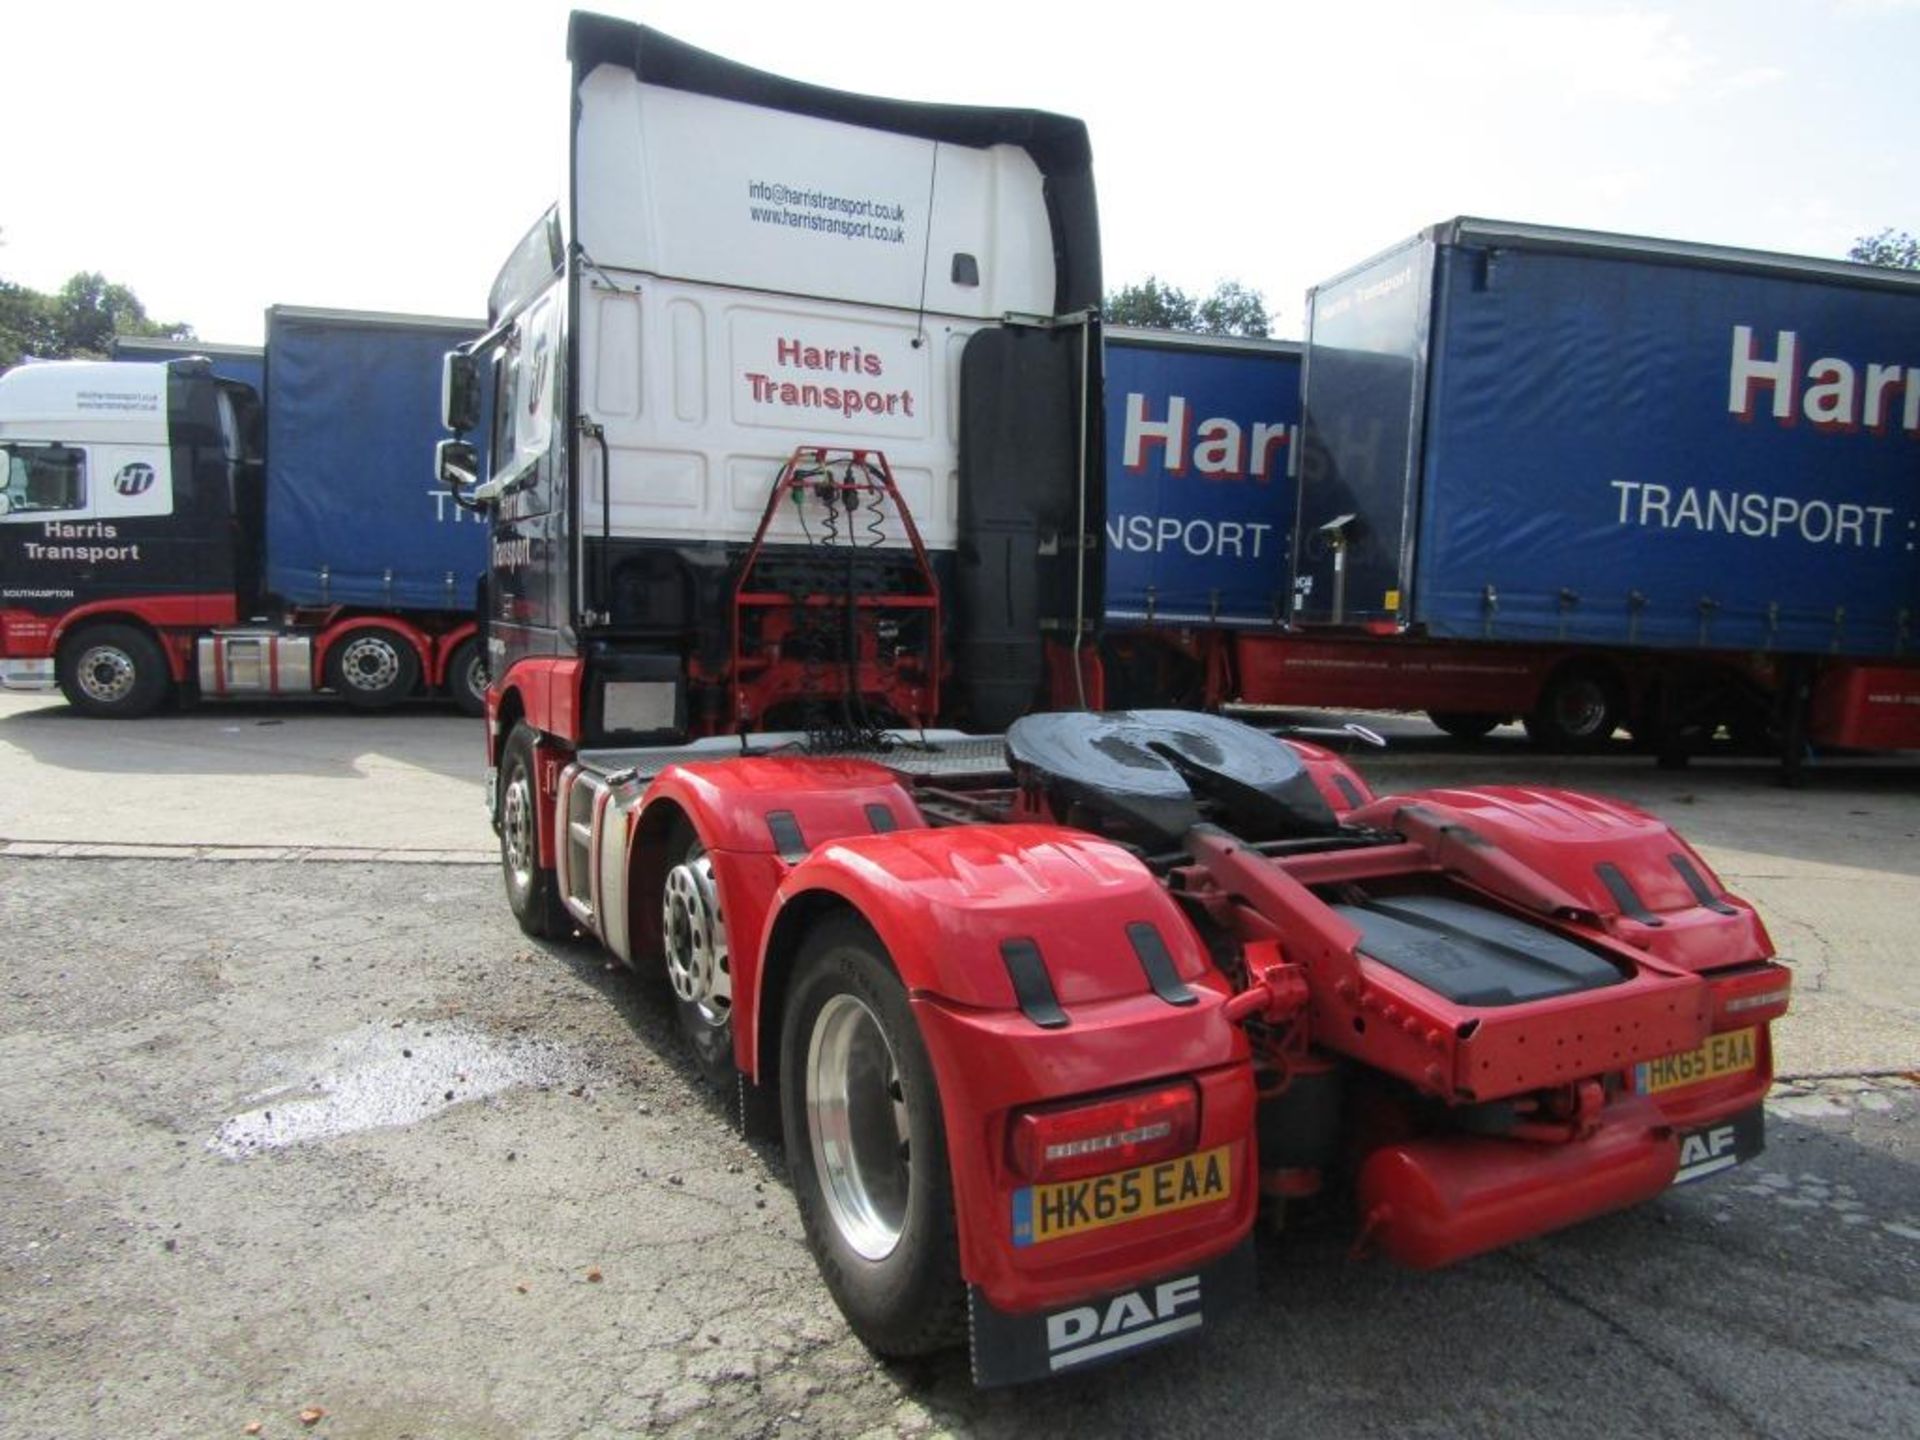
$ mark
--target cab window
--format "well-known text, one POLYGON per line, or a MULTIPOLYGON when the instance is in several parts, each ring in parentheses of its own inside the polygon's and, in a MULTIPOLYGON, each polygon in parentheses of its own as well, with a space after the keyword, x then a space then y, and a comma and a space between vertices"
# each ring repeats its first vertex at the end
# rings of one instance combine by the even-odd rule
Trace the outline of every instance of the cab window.
POLYGON ((85 451, 57 444, 35 445, 13 443, 0 447, 6 461, 5 485, 0 490, 7 500, 7 516, 82 511, 88 502, 85 451))

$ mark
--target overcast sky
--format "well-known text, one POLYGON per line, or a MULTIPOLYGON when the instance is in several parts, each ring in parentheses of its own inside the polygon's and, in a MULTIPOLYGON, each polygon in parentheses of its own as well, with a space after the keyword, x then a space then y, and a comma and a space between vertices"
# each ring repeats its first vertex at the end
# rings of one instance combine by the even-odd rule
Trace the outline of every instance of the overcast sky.
MULTIPOLYGON (((1109 288, 1153 273, 1193 291, 1229 276, 1264 291, 1281 335, 1298 335, 1305 288, 1440 218, 1470 214, 1830 256, 1885 225, 1920 233, 1920 191, 1911 162, 1920 134, 1920 0, 1710 0, 1662 5, 1447 0, 1435 3, 1056 5, 975 0, 946 4, 657 0, 603 7, 746 63, 828 86, 919 99, 1035 106, 1084 117, 1093 133, 1109 288)), ((203 339, 258 344, 269 302, 477 317, 504 252, 561 187, 566 126, 563 3, 286 3, 62 3, 10 5, 0 23, 6 141, 0 144, 0 277, 51 290, 76 270, 98 270, 136 290, 156 318, 191 322, 203 339)))

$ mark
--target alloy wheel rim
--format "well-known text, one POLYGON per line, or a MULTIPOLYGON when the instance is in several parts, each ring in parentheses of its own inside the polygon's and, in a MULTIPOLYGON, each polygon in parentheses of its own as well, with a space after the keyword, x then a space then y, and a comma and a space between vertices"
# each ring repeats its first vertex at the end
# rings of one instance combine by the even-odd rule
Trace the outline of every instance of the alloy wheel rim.
POLYGON ((515 884, 524 887, 530 884, 533 872, 532 815, 530 788, 525 770, 518 770, 511 777, 506 788, 503 807, 502 828, 508 866, 515 884))
POLYGON ((860 998, 842 993, 831 998, 816 1017, 809 1043, 805 1077, 805 1104, 811 1148, 830 1218, 847 1246, 867 1261, 882 1261, 898 1247, 906 1222, 911 1180, 908 1117, 896 1059, 877 1018, 860 998))
POLYGON ((1601 688, 1596 684, 1589 682, 1570 687, 1562 692, 1558 709, 1562 727, 1570 734, 1580 738, 1596 738, 1608 709, 1607 699, 1601 688))
POLYGON ((132 659, 125 651, 114 646, 92 646, 82 654, 77 669, 77 679, 82 692, 97 703, 112 704, 124 700, 135 686, 136 672, 132 659))
POLYGON ((378 637, 362 636, 349 642, 342 653, 341 670, 348 684, 361 691, 374 692, 384 690, 396 681, 400 668, 400 659, 392 644, 378 637))
POLYGON ((678 999, 692 1006, 705 1023, 717 1029, 730 1023, 732 1003, 729 948, 710 857, 698 848, 670 870, 664 887, 662 925, 668 979, 678 999))

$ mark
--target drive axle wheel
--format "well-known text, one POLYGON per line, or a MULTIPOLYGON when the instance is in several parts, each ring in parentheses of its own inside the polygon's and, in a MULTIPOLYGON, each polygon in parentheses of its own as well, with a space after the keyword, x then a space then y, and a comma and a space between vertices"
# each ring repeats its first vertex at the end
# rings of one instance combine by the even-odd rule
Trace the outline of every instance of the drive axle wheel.
POLYGON ((670 864, 662 890, 662 940, 667 976, 674 993, 678 1022, 704 1078, 727 1090, 734 1076, 731 963, 725 920, 712 861, 685 820, 677 822, 667 846, 670 864))
POLYGON ((949 1347, 963 1335, 964 1306, 947 1150, 932 1068, 901 984, 873 932, 849 916, 821 924, 807 938, 798 957, 782 1026, 780 1084, 786 1156, 806 1237, 826 1283, 855 1333, 875 1353, 888 1356, 921 1355, 949 1347))

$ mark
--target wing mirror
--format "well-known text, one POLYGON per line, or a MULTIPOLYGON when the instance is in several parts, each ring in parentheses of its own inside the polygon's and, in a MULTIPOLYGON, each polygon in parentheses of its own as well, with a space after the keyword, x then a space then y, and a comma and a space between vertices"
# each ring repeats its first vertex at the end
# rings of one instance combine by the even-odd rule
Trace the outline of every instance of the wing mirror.
POLYGON ((457 434, 464 434, 474 429, 479 423, 481 407, 481 390, 479 366, 474 356, 456 349, 443 357, 442 398, 442 417, 444 428, 457 434))
POLYGON ((441 482, 458 495, 470 489, 478 483, 479 463, 477 449, 472 443, 457 439, 443 439, 436 444, 435 463, 437 475, 441 482))

